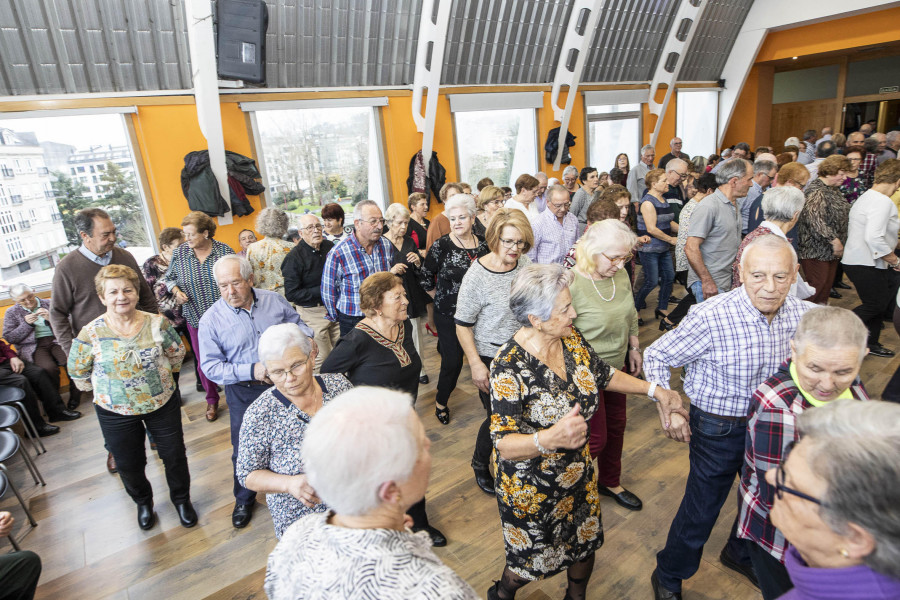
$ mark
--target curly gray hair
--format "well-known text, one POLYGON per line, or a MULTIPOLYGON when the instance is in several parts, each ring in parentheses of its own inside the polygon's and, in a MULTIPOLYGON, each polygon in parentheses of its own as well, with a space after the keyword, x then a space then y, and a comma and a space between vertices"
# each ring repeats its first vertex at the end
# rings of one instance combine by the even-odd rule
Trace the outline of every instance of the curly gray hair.
POLYGON ((289 226, 289 218, 285 211, 277 208, 268 207, 261 210, 256 219, 256 230, 265 237, 283 238, 287 231, 289 226))

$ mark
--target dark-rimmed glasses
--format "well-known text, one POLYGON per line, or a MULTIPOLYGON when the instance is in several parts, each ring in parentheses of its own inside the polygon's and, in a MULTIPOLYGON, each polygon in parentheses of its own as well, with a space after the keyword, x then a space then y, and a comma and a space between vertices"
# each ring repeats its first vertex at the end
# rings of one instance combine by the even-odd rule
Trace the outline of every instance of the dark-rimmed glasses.
POLYGON ((514 248, 521 249, 525 247, 526 243, 524 240, 511 240, 507 239, 499 238, 500 243, 507 248, 514 248))
POLYGON ((779 500, 783 500, 784 494, 787 493, 823 507, 828 506, 825 502, 819 499, 789 487, 785 485, 786 476, 784 466, 791 451, 795 447, 797 440, 789 443, 785 449, 781 460, 779 464, 776 468, 776 476, 775 495, 779 500))

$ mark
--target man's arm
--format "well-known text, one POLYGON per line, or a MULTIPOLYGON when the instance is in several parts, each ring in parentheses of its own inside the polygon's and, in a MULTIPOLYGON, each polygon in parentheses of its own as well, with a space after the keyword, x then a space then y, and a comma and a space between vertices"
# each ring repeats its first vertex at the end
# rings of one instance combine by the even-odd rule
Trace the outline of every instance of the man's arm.
POLYGON ((333 322, 337 322, 337 304, 340 288, 340 260, 337 252, 334 250, 327 255, 323 271, 322 283, 320 289, 322 302, 326 310, 326 319, 333 322))
POLYGON ((645 350, 643 368, 646 380, 650 382, 655 382, 663 388, 670 389, 670 367, 679 368, 695 361, 707 353, 711 345, 711 339, 705 318, 697 316, 696 310, 692 310, 684 319, 678 328, 665 334, 659 338, 645 350))
POLYGON ((71 349, 72 341, 75 336, 71 322, 69 318, 74 302, 72 289, 62 270, 57 266, 52 283, 50 313, 50 320, 51 328, 64 351, 68 355, 71 349))
POLYGON ((198 341, 200 348, 194 348, 195 354, 200 356, 202 371, 207 378, 219 384, 228 385, 254 379, 254 363, 238 364, 229 363, 221 345, 223 341, 218 337, 219 331, 210 320, 201 318, 198 333, 198 341))
POLYGON ((298 305, 322 303, 320 285, 309 288, 302 287, 304 274, 308 267, 304 262, 299 253, 292 251, 286 256, 281 265, 281 269, 284 280, 285 296, 287 300, 298 305))

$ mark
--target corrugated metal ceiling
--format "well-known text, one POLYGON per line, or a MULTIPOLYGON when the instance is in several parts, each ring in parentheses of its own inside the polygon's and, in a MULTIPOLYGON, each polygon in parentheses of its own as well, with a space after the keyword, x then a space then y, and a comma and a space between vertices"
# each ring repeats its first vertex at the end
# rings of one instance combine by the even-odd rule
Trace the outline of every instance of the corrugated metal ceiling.
MULTIPOLYGON (((0 95, 122 92, 190 89, 191 80, 183 0, 0 0, 0 95)), ((422 0, 266 0, 269 8, 267 88, 281 88, 409 86, 412 82, 422 0)), ((572 10, 572 0, 452 0, 442 82, 446 85, 550 84, 572 10)), ((646 81, 650 79, 680 0, 606 0, 582 78, 584 82, 646 81)), ((711 0, 689 50, 680 80, 691 81, 717 79, 750 6, 750 0, 711 0)))

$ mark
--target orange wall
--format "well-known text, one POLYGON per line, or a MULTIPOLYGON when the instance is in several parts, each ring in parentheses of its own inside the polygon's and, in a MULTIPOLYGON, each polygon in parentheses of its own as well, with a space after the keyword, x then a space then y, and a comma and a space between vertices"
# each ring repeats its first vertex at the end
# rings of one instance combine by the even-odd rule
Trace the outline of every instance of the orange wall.
MULTIPOLYGON (((664 116, 655 147, 656 153, 655 163, 665 155, 671 151, 670 144, 671 139, 676 135, 677 92, 673 92, 669 105, 664 116)), ((643 126, 643 131, 641 145, 649 144, 658 118, 650 114, 648 104, 642 104, 643 126)), ((666 87, 657 90, 655 100, 661 104, 665 98, 666 87)), ((690 152, 690 137, 685 135, 683 151, 690 152)))

